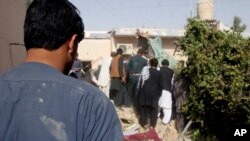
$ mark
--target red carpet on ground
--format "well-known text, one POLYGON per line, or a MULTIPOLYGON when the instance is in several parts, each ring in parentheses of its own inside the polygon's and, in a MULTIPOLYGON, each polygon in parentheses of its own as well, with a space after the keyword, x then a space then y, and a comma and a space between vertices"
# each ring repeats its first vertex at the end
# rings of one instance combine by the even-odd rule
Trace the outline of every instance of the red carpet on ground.
POLYGON ((151 141, 151 140, 156 141, 162 141, 159 137, 155 130, 156 129, 152 129, 144 133, 138 133, 133 135, 125 136, 125 141, 146 141, 150 140, 151 141))

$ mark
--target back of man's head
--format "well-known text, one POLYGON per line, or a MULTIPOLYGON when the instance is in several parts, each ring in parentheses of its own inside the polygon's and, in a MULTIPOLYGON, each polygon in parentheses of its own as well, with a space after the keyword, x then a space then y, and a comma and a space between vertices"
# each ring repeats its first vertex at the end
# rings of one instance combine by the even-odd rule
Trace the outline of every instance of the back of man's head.
POLYGON ((150 60, 150 66, 153 67, 157 67, 158 63, 158 60, 155 58, 154 58, 150 60))
POLYGON ((24 26, 24 40, 27 51, 31 48, 43 48, 49 50, 56 50, 70 38, 75 34, 77 34, 77 42, 79 42, 83 39, 84 35, 84 26, 81 17, 79 16, 77 8, 67 0, 34 0, 29 6, 27 10, 26 15, 24 26))
POLYGON ((144 53, 144 51, 141 47, 139 50, 138 48, 137 54, 139 55, 143 55, 144 53))
POLYGON ((161 63, 163 67, 164 66, 167 66, 168 68, 169 64, 169 61, 167 59, 163 59, 161 63))
POLYGON ((122 55, 123 51, 121 48, 118 48, 116 53, 122 55))

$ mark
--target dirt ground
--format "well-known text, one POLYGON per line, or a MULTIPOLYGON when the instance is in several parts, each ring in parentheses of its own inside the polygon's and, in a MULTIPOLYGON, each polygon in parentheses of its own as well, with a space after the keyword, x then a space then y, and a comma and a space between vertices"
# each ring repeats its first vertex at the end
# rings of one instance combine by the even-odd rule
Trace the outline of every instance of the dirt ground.
MULTIPOLYGON (((121 120, 122 127, 124 132, 128 131, 132 127, 138 126, 138 130, 137 130, 133 132, 142 133, 148 130, 147 129, 143 129, 139 124, 138 122, 138 118, 136 117, 135 113, 132 108, 124 107, 118 107, 120 108, 116 108, 118 115, 121 120)), ((155 129, 158 135, 162 140, 163 141, 191 141, 189 138, 185 137, 182 139, 178 138, 180 134, 176 129, 175 124, 175 120, 171 120, 169 124, 165 125, 161 123, 161 120, 162 119, 158 118, 156 127, 155 129)))

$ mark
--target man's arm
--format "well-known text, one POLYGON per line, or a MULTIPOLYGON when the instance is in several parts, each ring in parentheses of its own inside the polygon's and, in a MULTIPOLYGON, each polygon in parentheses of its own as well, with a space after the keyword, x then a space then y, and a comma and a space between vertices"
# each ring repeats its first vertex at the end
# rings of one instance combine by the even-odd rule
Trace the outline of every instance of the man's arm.
POLYGON ((121 57, 120 56, 118 63, 118 67, 119 73, 122 78, 122 81, 126 83, 126 72, 124 63, 124 59, 121 57))

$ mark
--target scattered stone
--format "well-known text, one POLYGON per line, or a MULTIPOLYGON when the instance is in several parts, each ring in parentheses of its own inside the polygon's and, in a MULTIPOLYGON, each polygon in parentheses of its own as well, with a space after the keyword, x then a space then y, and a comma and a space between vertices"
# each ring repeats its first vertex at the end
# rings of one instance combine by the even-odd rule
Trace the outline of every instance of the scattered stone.
MULTIPOLYGON (((132 107, 119 107, 121 108, 116 108, 118 115, 121 121, 123 131, 124 135, 131 135, 135 134, 148 132, 151 129, 141 127, 138 121, 138 118, 135 113, 132 107)), ((185 136, 181 139, 178 138, 180 135, 176 129, 175 120, 172 120, 167 124, 166 125, 162 123, 160 118, 158 118, 157 123, 155 130, 158 135, 162 140, 163 141, 191 141, 191 139, 189 137, 185 136)))

